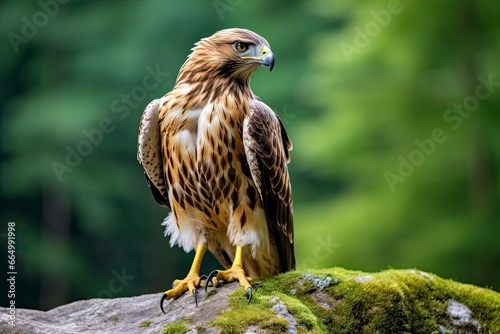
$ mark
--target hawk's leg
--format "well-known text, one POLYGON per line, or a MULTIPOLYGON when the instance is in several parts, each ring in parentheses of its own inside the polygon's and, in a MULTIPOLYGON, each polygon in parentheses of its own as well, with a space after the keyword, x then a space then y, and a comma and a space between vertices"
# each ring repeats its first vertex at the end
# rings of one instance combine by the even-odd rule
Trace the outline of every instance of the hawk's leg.
POLYGON ((250 304, 252 297, 252 287, 249 282, 252 278, 246 276, 243 268, 242 257, 242 247, 237 246, 236 249, 235 257, 232 265, 230 269, 226 270, 215 270, 207 276, 207 284, 205 287, 206 290, 208 286, 208 282, 212 280, 214 286, 219 285, 219 281, 230 282, 237 280, 243 288, 247 291, 246 296, 250 304))
POLYGON ((201 279, 199 275, 200 268, 203 257, 206 251, 206 246, 198 245, 196 251, 195 256, 190 270, 186 277, 181 280, 175 280, 173 283, 173 288, 165 292, 161 299, 160 304, 161 309, 165 313, 163 309, 163 301, 166 299, 178 298, 187 291, 194 295, 196 304, 197 306, 197 297, 196 288, 200 287, 200 283, 201 279))

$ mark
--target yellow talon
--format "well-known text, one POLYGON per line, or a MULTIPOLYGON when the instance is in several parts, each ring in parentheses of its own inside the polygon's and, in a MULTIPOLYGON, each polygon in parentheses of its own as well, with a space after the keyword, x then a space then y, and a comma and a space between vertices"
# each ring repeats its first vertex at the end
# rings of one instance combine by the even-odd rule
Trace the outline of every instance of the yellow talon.
POLYGON ((230 269, 226 270, 215 270, 209 275, 207 279, 207 283, 211 280, 214 286, 219 286, 219 281, 230 282, 238 281, 243 288, 247 291, 247 297, 250 303, 252 296, 252 287, 249 282, 253 279, 250 277, 246 276, 245 272, 243 268, 242 259, 242 247, 236 247, 236 251, 234 260, 232 265, 230 269))
POLYGON ((165 313, 163 309, 163 301, 166 299, 173 299, 179 297, 187 291, 189 291, 191 295, 194 295, 195 299, 196 306, 198 306, 196 288, 200 287, 200 278, 199 273, 201 265, 202 259, 206 251, 206 247, 201 245, 197 247, 194 259, 190 270, 188 274, 185 279, 179 280, 174 280, 172 289, 166 291, 163 295, 161 299, 160 304, 161 310, 165 313))

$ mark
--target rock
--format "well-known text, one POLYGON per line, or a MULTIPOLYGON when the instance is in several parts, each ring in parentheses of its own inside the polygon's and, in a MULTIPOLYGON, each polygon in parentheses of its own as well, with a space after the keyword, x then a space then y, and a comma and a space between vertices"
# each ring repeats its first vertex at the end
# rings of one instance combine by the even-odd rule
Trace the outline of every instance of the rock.
POLYGON ((165 303, 165 315, 159 309, 160 293, 127 298, 105 299, 94 299, 74 302, 45 312, 25 309, 16 309, 14 324, 7 308, 0 308, 0 333, 79 333, 257 333, 392 333, 500 333, 500 294, 490 290, 446 280, 431 274, 416 270, 389 270, 378 273, 365 273, 333 268, 306 272, 294 271, 261 281, 261 287, 255 288, 252 302, 247 304, 245 293, 237 283, 226 284, 217 289, 210 288, 207 294, 200 288, 198 292, 199 308, 195 306, 194 298, 189 294, 165 303))

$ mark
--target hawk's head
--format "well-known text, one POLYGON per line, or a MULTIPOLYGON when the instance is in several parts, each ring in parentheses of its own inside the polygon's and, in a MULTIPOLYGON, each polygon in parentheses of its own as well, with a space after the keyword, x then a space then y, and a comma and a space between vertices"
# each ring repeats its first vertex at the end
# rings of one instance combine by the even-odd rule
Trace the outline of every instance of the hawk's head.
POLYGON ((234 28, 219 31, 212 35, 197 42, 181 71, 186 70, 192 75, 196 76, 202 72, 220 77, 231 78, 247 81, 255 70, 262 65, 269 66, 272 71, 275 59, 268 42, 264 38, 249 30, 234 28))

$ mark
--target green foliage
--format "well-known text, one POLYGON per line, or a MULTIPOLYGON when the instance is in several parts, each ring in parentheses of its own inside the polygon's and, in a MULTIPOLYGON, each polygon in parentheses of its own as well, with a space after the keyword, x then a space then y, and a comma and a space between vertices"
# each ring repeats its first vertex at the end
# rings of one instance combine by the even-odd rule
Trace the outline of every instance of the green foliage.
POLYGON ((185 321, 184 320, 180 320, 178 321, 173 323, 167 324, 162 328, 162 334, 184 334, 184 333, 188 332, 189 328, 185 321))
MULTIPOLYGON (((290 168, 294 193, 296 255, 299 268, 338 266, 373 271, 388 267, 413 267, 498 290, 500 278, 498 233, 500 216, 500 117, 497 111, 500 104, 499 37, 498 3, 468 0, 431 2, 366 0, 358 2, 306 1, 223 1, 162 3, 158 2, 74 1, 59 5, 53 16, 37 2, 5 2, 0 5, 0 29, 4 37, 0 53, 0 147, 1 221, 16 221, 18 306, 45 309, 83 298, 124 296, 168 289, 175 278, 184 277, 193 255, 169 246, 160 224, 167 212, 155 204, 136 160, 136 137, 140 116, 147 103, 171 90, 177 73, 194 42, 224 27, 246 27, 268 38, 277 60, 275 71, 257 71, 251 83, 255 92, 280 115, 294 143, 290 168), (143 79, 158 67, 162 74, 151 89, 144 88, 143 79), (453 105, 474 103, 478 88, 487 81, 495 82, 479 92, 488 96, 460 111, 453 105), (116 276, 123 267, 132 278, 120 281, 116 276), (12 33, 25 39, 13 43, 12 33), (33 31, 24 25, 37 23, 33 31)), ((207 256, 202 272, 219 267, 213 257, 207 256)), ((1 256, 5 258, 5 227, 0 226, 1 256)))
POLYGON ((499 288, 500 267, 492 265, 499 260, 495 236, 500 216, 499 193, 499 117, 496 111, 500 103, 500 70, 495 56, 500 48, 492 30, 497 31, 498 21, 494 19, 497 6, 486 1, 400 2, 395 13, 390 15, 390 1, 366 1, 356 6, 332 5, 330 1, 319 0, 309 3, 315 14, 326 19, 343 19, 340 29, 326 29, 314 39, 309 62, 311 66, 303 81, 311 105, 322 111, 318 115, 302 122, 300 130, 293 137, 295 141, 294 161, 300 161, 301 167, 314 173, 316 178, 332 185, 318 201, 313 188, 310 193, 311 203, 297 207, 297 245, 303 257, 311 257, 313 235, 330 236, 339 246, 327 259, 317 259, 318 266, 339 265, 352 268, 374 270, 388 266, 414 266, 465 281, 499 288), (482 99, 478 94, 478 89, 487 95, 482 99), (492 78, 495 85, 484 84, 492 78), (465 105, 461 111, 454 104, 465 105))

